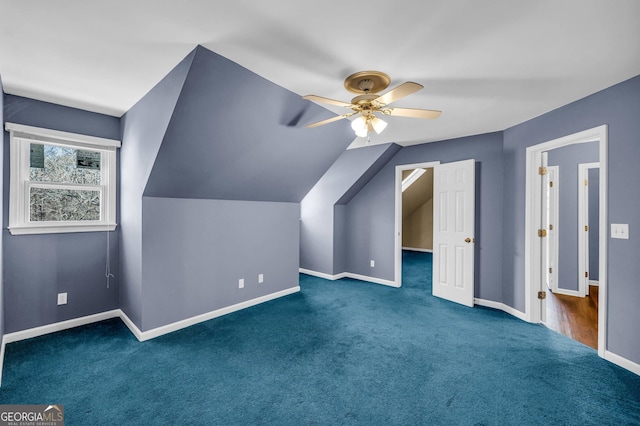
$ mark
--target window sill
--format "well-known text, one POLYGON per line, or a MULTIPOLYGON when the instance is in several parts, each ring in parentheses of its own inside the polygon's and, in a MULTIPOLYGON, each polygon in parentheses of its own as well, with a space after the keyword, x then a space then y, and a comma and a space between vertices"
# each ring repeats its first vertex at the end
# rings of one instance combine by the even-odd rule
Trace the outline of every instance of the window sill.
POLYGON ((27 235, 42 234, 65 233, 92 232, 112 231, 116 229, 116 224, 101 224, 99 225, 54 225, 32 226, 13 226, 8 228, 11 235, 27 235))

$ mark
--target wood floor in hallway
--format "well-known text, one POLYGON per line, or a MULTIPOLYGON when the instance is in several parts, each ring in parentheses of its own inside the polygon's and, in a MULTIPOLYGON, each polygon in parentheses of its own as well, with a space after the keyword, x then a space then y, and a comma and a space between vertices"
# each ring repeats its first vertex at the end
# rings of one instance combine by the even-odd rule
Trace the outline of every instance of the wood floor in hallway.
POLYGON ((546 326, 560 333, 595 349, 597 349, 598 339, 598 286, 590 286, 589 296, 583 298, 559 294, 556 294, 547 289, 547 317, 546 326))

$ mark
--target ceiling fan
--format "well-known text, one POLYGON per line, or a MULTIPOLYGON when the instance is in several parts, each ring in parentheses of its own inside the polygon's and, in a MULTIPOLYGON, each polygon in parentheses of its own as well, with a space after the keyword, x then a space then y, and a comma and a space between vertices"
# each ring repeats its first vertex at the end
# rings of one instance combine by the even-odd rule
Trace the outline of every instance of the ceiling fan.
POLYGON ((372 131, 380 134, 388 124, 375 114, 428 119, 434 119, 440 116, 441 111, 421 109, 387 107, 392 103, 422 89, 423 85, 413 82, 406 82, 381 95, 379 93, 387 88, 390 83, 390 78, 387 74, 377 71, 361 71, 348 76, 345 80, 344 85, 347 90, 358 95, 352 99, 350 103, 314 95, 305 95, 302 99, 350 108, 351 112, 307 125, 306 127, 311 128, 320 126, 359 114, 361 115, 352 121, 351 126, 357 136, 365 137, 372 131))

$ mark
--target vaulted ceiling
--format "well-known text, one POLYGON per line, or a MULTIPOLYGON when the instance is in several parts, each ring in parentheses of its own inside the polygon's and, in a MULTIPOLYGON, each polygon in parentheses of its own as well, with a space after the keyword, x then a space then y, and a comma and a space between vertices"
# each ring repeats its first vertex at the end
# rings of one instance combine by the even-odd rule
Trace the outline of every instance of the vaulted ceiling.
MULTIPOLYGON (((331 0, 313 3, 291 0, 214 2, 203 0, 185 2, 113 0, 97 2, 35 0, 29 1, 0 0, 0 68, 5 92, 118 116, 127 111, 199 44, 297 94, 312 94, 348 101, 352 97, 343 87, 343 79, 353 72, 370 69, 383 71, 392 77, 391 88, 405 81, 416 81, 426 89, 401 100, 394 106, 443 110, 441 118, 432 121, 389 116, 389 126, 382 134, 372 137, 372 143, 395 142, 408 145, 504 129, 640 74, 640 3, 636 0, 466 0, 462 1, 430 0, 346 2, 331 0)), ((269 99, 248 100, 245 114, 237 119, 245 120, 269 107, 269 99)), ((345 112, 338 107, 328 108, 334 113, 345 112)))

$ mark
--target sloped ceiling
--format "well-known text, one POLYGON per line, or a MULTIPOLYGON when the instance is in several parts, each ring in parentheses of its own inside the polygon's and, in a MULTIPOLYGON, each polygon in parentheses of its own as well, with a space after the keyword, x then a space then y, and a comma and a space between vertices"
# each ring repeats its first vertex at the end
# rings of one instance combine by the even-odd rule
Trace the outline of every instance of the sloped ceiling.
POLYGON ((165 134, 144 192, 145 196, 161 197, 293 202, 299 202, 351 142, 352 132, 347 122, 315 129, 308 129, 297 124, 303 120, 319 120, 332 116, 327 110, 303 100, 295 94, 261 77, 233 62, 203 47, 198 47, 165 134))
MULTIPOLYGON (((427 201, 433 198, 433 168, 428 168, 417 180, 402 193, 402 208, 403 220, 410 216, 412 214, 427 201)), ((413 170, 405 170, 403 173, 403 180, 409 173, 413 170)))
POLYGON ((407 145, 496 131, 500 131, 640 74, 640 0, 458 0, 425 0, 349 2, 333 0, 311 3, 297 0, 179 1, 154 1, 0 0, 0 71, 6 93, 122 116, 196 46, 200 44, 298 95, 314 94, 347 101, 351 97, 342 85, 345 77, 353 72, 369 69, 384 71, 392 77, 392 87, 409 79, 425 85, 425 89, 395 104, 400 107, 440 109, 444 112, 437 121, 389 117, 389 127, 371 143, 393 142, 407 145))

